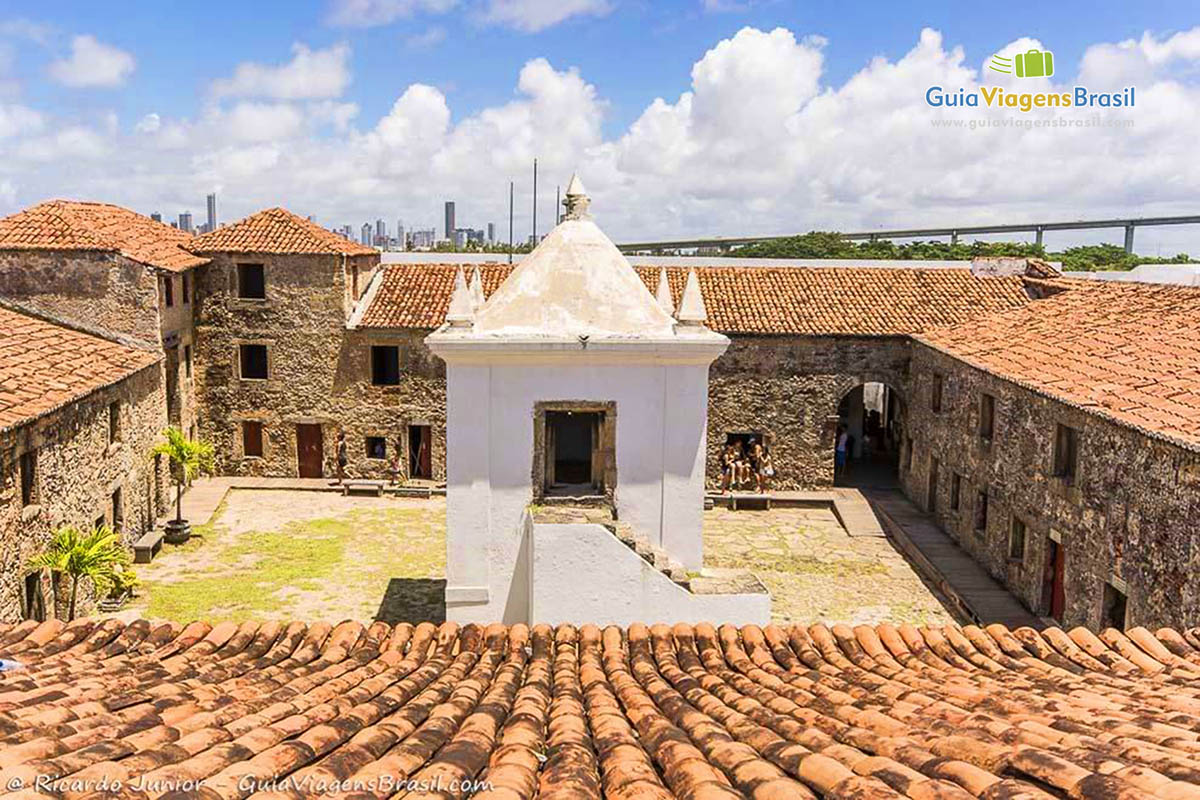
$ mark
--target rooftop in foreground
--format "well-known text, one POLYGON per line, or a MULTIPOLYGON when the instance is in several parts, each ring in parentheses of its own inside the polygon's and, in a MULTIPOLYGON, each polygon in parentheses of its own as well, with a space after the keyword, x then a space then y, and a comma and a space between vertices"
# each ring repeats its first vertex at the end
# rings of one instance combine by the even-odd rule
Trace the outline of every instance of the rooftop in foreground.
POLYGON ((341 797, 370 798, 404 794, 402 780, 424 781, 443 791, 413 791, 410 796, 459 797, 451 781, 481 780, 481 799, 654 798, 789 800, 793 798, 1122 798, 1200 798, 1200 640, 1193 631, 1072 632, 1001 628, 825 627, 633 626, 626 628, 431 625, 260 623, 187 624, 81 620, 0 626, 0 657, 21 665, 0 673, 0 777, 13 797, 42 797, 31 789, 38 776, 63 780, 71 797, 108 797, 90 789, 106 780, 157 787, 127 796, 177 798, 310 797, 335 784, 341 797))

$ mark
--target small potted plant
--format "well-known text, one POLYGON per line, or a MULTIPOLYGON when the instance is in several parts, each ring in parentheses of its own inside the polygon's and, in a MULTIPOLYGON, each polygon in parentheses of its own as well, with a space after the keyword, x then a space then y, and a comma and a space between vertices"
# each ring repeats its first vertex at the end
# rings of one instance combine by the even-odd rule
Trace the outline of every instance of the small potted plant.
POLYGON ((153 455, 165 455, 174 467, 174 476, 176 483, 176 518, 168 521, 165 527, 164 541, 171 544, 184 544, 190 536, 190 523, 182 517, 182 494, 184 486, 190 483, 198 475, 211 473, 213 466, 213 449, 211 444, 198 440, 189 439, 179 428, 172 426, 162 431, 166 440, 156 445, 153 455))
POLYGON ((107 594, 98 603, 99 609, 104 612, 112 612, 119 611, 129 599, 134 596, 136 587, 140 585, 140 580, 136 573, 128 563, 122 563, 114 570, 107 594))

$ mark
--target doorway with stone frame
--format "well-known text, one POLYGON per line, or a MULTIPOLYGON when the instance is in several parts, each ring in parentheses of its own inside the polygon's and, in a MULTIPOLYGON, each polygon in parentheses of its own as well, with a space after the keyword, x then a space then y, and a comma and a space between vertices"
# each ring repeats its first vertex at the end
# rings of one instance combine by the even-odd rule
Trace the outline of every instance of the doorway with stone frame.
POLYGON ((535 404, 534 454, 532 475, 535 500, 558 497, 612 499, 616 484, 615 441, 616 417, 615 402, 548 401, 535 404))

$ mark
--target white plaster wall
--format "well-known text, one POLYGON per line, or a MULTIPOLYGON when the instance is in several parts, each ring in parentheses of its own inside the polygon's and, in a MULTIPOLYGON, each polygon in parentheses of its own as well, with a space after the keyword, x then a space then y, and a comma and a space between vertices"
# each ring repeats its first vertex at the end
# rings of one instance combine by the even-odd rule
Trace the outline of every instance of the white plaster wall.
POLYGON ((627 626, 635 622, 650 624, 682 622, 692 624, 703 622, 766 625, 770 617, 769 594, 693 595, 656 570, 602 526, 591 524, 533 524, 529 526, 531 542, 532 595, 530 603, 531 623, 616 625, 627 626))
POLYGON ((701 525, 707 401, 707 365, 583 363, 577 366, 511 363, 476 366, 451 362, 447 368, 447 618, 462 622, 511 622, 527 620, 529 591, 517 569, 522 553, 521 520, 532 497, 534 404, 545 401, 616 402, 616 500, 619 518, 665 549, 689 569, 699 569, 702 563, 701 525))

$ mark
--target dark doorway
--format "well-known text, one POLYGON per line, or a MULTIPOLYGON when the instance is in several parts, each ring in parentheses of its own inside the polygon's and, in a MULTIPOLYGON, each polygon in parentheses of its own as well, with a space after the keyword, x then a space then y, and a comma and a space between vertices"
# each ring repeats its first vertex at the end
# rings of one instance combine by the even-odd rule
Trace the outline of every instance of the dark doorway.
POLYGON ((1064 572, 1065 568, 1065 551, 1061 544, 1051 539, 1047 541, 1048 546, 1044 569, 1042 595, 1042 612, 1061 622, 1065 606, 1064 572))
POLYGON ((604 490, 604 471, 600 446, 601 438, 600 429, 604 416, 603 412, 571 411, 547 411, 546 416, 546 493, 566 494, 571 495, 598 493, 604 490))
POLYGON ((432 479, 431 444, 431 428, 427 425, 408 425, 408 443, 409 479, 432 479))
POLYGON ((302 478, 323 478, 323 441, 322 428, 320 424, 296 424, 296 431, 298 467, 298 475, 302 478))
POLYGON ((889 385, 878 382, 867 382, 851 389, 840 400, 837 411, 837 424, 830 432, 830 459, 836 462, 836 451, 844 436, 845 465, 840 471, 835 469, 834 485, 864 488, 894 489, 899 487, 898 475, 903 431, 904 408, 900 394, 889 385))
POLYGON ((122 490, 118 487, 111 494, 112 530, 119 532, 123 530, 123 507, 122 490))
POLYGON ((40 622, 45 620, 45 607, 41 581, 42 572, 39 570, 26 575, 24 581, 24 593, 22 613, 24 620, 35 620, 40 622))
POLYGON ((1127 597, 1125 593, 1110 583, 1105 585, 1104 590, 1101 628, 1113 628, 1124 631, 1126 627, 1127 615, 1127 597))
POLYGON ((927 511, 931 516, 936 515, 937 509, 937 498, 939 474, 939 462, 937 458, 931 458, 928 477, 927 494, 926 507, 927 505, 927 511))

